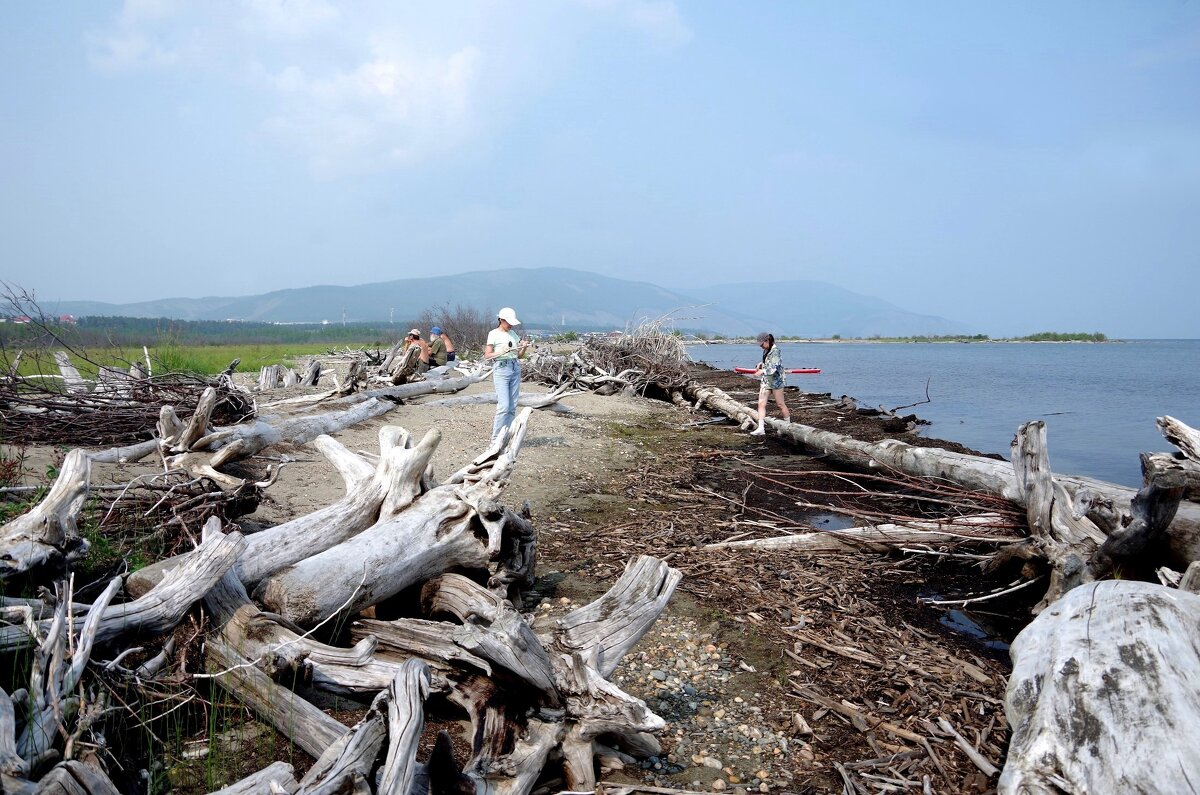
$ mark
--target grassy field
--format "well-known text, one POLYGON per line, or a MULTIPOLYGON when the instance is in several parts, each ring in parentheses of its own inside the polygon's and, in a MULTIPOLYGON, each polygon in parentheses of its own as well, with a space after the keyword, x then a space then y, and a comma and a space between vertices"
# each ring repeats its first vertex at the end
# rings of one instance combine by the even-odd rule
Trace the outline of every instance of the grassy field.
MULTIPOLYGON (((256 372, 264 366, 279 364, 293 366, 298 357, 328 352, 330 346, 319 344, 270 344, 184 345, 171 343, 149 348, 149 352, 153 373, 157 375, 169 372, 181 372, 211 375, 224 371, 235 358, 240 359, 238 372, 256 372)), ((83 356, 69 354, 70 359, 84 378, 93 379, 99 366, 110 366, 127 371, 133 361, 145 363, 145 354, 141 348, 108 347, 86 350, 83 356)), ((39 359, 27 353, 21 360, 19 375, 58 374, 58 369, 48 352, 39 359)), ((16 353, 9 351, 10 359, 16 353)))

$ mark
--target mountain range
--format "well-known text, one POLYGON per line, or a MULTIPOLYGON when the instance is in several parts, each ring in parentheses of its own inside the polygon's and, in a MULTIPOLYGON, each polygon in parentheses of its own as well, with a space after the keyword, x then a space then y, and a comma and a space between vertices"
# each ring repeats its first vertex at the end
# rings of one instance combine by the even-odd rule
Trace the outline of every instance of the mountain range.
POLYGON ((748 335, 764 329, 783 336, 832 337, 902 336, 969 333, 966 325, 945 318, 915 313, 880 299, 846 290, 826 282, 803 280, 666 288, 648 282, 624 280, 566 268, 515 268, 430 277, 410 278, 353 286, 326 285, 280 290, 252 296, 228 297, 172 298, 123 304, 80 301, 43 302, 43 309, 57 315, 160 317, 185 320, 238 320, 272 322, 407 322, 427 309, 441 305, 471 307, 490 311, 502 305, 513 306, 527 326, 575 329, 622 329, 669 316, 674 328, 703 334, 748 335))

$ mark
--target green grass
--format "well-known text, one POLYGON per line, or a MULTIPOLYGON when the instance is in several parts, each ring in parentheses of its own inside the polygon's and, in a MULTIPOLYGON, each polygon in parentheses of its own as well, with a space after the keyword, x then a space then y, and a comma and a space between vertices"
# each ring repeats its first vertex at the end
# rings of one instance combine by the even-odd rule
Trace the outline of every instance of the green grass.
MULTIPOLYGON (((241 359, 237 372, 256 372, 265 366, 280 364, 294 366, 297 357, 326 353, 330 346, 323 344, 265 344, 185 345, 171 341, 165 341, 149 349, 154 375, 171 372, 213 375, 225 370, 234 359, 241 359)), ((85 379, 94 379, 99 365, 127 371, 133 362, 144 362, 145 356, 141 348, 109 347, 85 351, 87 359, 69 353, 71 362, 85 379)), ((58 369, 50 353, 37 358, 27 354, 22 358, 18 372, 23 376, 42 374, 58 374, 58 369)))

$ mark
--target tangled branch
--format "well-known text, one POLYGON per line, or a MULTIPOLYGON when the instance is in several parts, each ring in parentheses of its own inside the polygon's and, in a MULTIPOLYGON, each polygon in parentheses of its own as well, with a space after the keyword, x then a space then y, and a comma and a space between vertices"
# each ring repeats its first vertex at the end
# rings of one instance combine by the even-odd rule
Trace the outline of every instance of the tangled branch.
POLYGON ((665 330, 669 316, 653 321, 647 322, 620 336, 589 339, 569 355, 540 355, 534 358, 526 369, 526 374, 534 380, 551 385, 585 389, 605 395, 627 390, 643 395, 652 389, 668 392, 688 382, 687 369, 689 362, 685 347, 678 336, 665 330))

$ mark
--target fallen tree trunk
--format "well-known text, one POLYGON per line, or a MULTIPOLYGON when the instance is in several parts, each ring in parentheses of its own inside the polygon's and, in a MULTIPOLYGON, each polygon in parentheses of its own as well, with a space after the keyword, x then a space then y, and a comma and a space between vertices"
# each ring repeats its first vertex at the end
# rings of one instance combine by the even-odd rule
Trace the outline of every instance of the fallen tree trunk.
POLYGON ((1200 747, 1180 739, 1189 727, 1200 725, 1200 698, 1193 684, 1200 676, 1200 654, 1195 643, 1200 596, 1148 583, 1119 580, 1092 583, 1069 592, 1044 611, 1017 636, 1010 649, 1014 665, 1007 689, 1006 714, 1013 732, 1008 755, 999 783, 999 793, 1119 792, 1166 793, 1191 792, 1200 778, 1200 747))
POLYGON ((325 751, 348 731, 345 727, 316 707, 290 690, 277 684, 250 661, 239 654, 220 638, 212 638, 205 643, 207 676, 213 679, 249 707, 265 721, 293 741, 300 748, 315 758, 319 758, 325 751))
MULTIPOLYGON (((428 435, 415 448, 408 432, 396 426, 386 426, 379 431, 380 458, 374 467, 329 436, 319 436, 312 442, 340 472, 346 485, 346 496, 331 505, 247 537, 247 549, 237 567, 237 575, 246 586, 252 587, 264 578, 351 538, 376 523, 385 501, 390 512, 401 511, 426 489, 423 477, 436 446, 436 437, 428 435)), ((160 579, 163 571, 178 564, 180 557, 158 561, 130 575, 127 586, 134 595, 144 593, 160 579)))
POLYGON ((331 402, 335 404, 354 404, 375 398, 390 399, 405 399, 422 395, 435 394, 449 394, 460 391, 475 383, 482 381, 488 374, 486 370, 478 369, 465 375, 453 378, 434 379, 359 392, 341 397, 331 402))
MULTIPOLYGON (((867 442, 793 422, 785 423, 768 417, 764 423, 782 438, 820 453, 833 462, 865 470, 891 468, 910 475, 944 480, 964 488, 986 492, 1025 506, 1025 494, 1010 462, 927 447, 917 447, 896 439, 867 442)), ((1088 478, 1054 474, 1054 479, 1076 503, 1082 495, 1090 495, 1098 503, 1107 503, 1115 517, 1106 524, 1130 519, 1129 506, 1137 492, 1133 489, 1088 478)), ((1200 558, 1200 504, 1182 503, 1169 529, 1169 543, 1172 554, 1185 562, 1200 558)), ((733 399, 719 389, 689 382, 682 391, 697 407, 705 406, 745 424, 757 420, 757 412, 733 399)), ((1089 517, 1100 507, 1087 510, 1089 517)))
MULTIPOLYGON (((705 545, 706 549, 781 549, 841 553, 893 550, 906 545, 938 545, 959 544, 993 546, 1022 542, 1025 537, 991 535, 984 531, 1001 521, 1001 516, 993 515, 958 517, 945 521, 911 521, 903 523, 885 523, 853 528, 712 543, 705 545)), ((1003 524, 999 526, 1006 530, 1012 529, 1003 524)))
POLYGON ((372 399, 349 409, 317 415, 279 419, 272 424, 260 419, 252 424, 216 429, 209 428, 209 417, 215 403, 215 390, 211 387, 205 391, 195 413, 187 423, 182 422, 170 407, 163 407, 158 426, 162 454, 169 467, 187 470, 198 476, 208 477, 225 487, 236 488, 245 484, 244 480, 221 473, 218 469, 229 462, 249 457, 272 445, 283 442, 300 445, 315 438, 385 414, 395 408, 395 404, 385 400, 372 399))
MULTIPOLYGON (((75 617, 75 624, 82 626, 88 621, 100 620, 95 630, 96 642, 104 642, 124 634, 153 633, 163 632, 175 626, 190 607, 207 593, 232 567, 244 548, 245 541, 239 532, 226 535, 210 532, 195 552, 166 574, 156 587, 133 601, 105 607, 96 616, 94 608, 87 611, 86 617, 75 617)), ((37 641, 31 629, 40 635, 49 631, 56 619, 39 621, 32 628, 18 625, 0 627, 0 652, 8 652, 34 645, 37 641)), ((219 527, 219 521, 214 516, 209 525, 219 527)))

